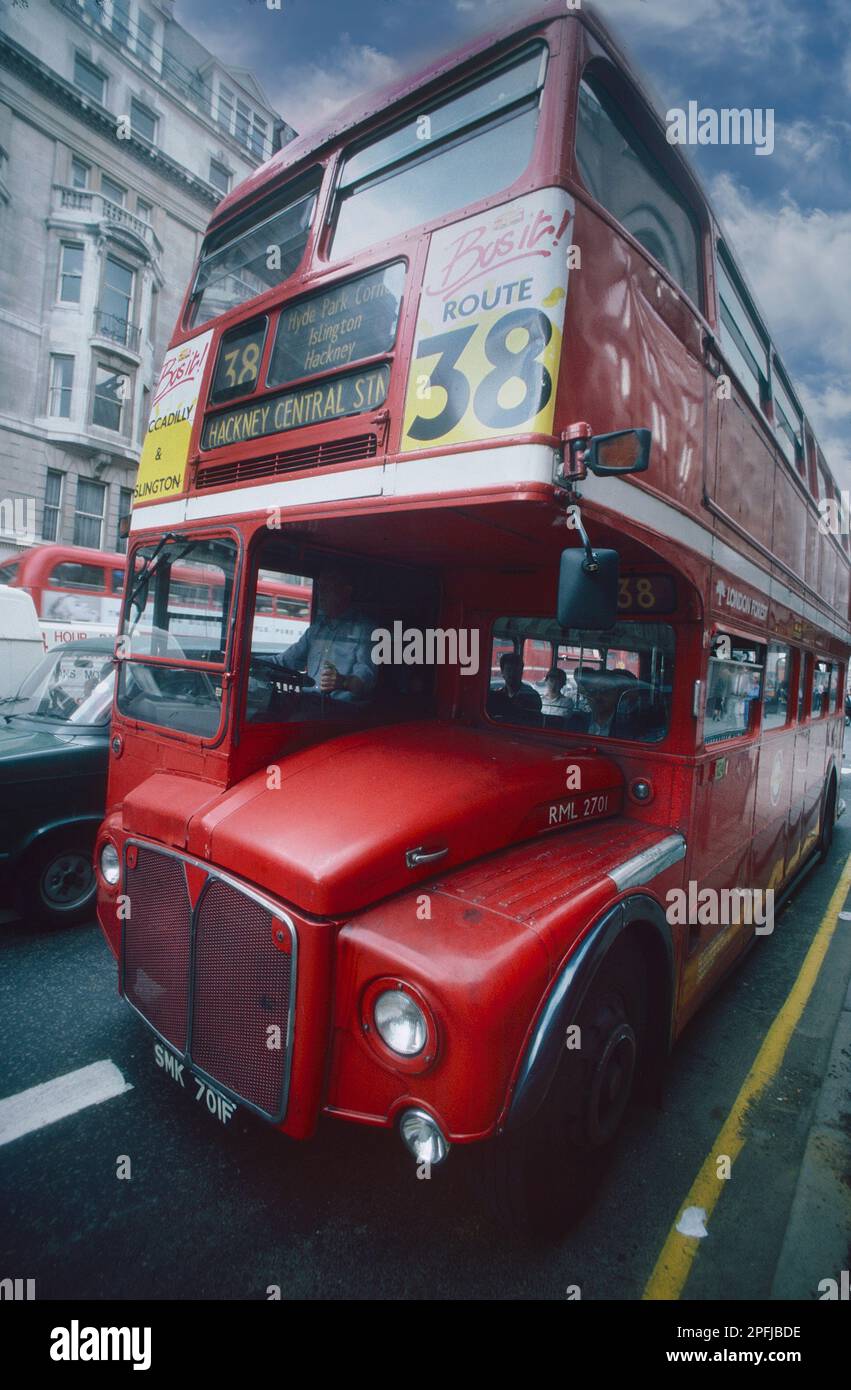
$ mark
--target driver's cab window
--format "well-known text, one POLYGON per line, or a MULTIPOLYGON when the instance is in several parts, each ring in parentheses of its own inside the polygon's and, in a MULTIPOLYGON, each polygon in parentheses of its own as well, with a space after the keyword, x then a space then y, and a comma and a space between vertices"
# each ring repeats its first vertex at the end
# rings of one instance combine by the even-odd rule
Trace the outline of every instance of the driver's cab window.
POLYGON ((420 662, 410 662, 402 635, 422 631, 433 621, 436 595, 435 579, 429 571, 357 557, 331 555, 274 543, 265 545, 255 560, 251 583, 251 647, 244 716, 250 724, 330 722, 346 724, 381 723, 423 717, 432 710, 433 673, 420 662))

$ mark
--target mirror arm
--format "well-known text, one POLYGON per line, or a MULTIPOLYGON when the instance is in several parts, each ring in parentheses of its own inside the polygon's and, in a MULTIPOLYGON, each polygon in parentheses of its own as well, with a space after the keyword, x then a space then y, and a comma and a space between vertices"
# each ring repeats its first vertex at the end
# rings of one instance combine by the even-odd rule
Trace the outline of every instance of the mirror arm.
POLYGON ((599 561, 586 532, 577 507, 577 513, 573 520, 573 526, 578 532, 585 551, 585 558, 582 568, 587 573, 596 573, 599 569, 599 561))

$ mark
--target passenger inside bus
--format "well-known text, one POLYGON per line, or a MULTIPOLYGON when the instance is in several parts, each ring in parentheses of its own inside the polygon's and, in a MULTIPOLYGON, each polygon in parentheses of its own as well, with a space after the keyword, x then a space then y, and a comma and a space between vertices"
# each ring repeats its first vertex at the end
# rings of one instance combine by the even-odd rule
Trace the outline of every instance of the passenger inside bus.
POLYGON ((523 658, 518 652, 505 652, 500 656, 499 665, 503 683, 491 687, 488 697, 487 710, 492 717, 509 719, 515 723, 539 724, 542 708, 541 697, 534 687, 523 681, 524 663, 523 658))

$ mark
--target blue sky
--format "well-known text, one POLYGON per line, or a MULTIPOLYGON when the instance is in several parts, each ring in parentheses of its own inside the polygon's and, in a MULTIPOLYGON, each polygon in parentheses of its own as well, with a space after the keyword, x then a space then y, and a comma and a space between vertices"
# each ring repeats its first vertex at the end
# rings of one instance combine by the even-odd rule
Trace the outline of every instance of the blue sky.
MULTIPOLYGON (((609 20, 664 111, 696 100, 701 106, 773 108, 775 115, 775 150, 769 157, 744 147, 700 146, 690 151, 745 270, 841 485, 851 488, 851 34, 847 0, 604 0, 596 6, 609 20)), ((252 70, 281 114, 302 133, 360 92, 375 88, 511 16, 539 8, 532 0, 282 0, 281 11, 267 9, 266 0, 177 0, 177 17, 223 59, 252 70)))

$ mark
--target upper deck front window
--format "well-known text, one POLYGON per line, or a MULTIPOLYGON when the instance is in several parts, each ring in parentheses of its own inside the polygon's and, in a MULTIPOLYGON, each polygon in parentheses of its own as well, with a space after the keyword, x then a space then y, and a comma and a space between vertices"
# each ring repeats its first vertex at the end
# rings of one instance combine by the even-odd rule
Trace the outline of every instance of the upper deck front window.
POLYGON ((421 107, 405 123, 361 146, 343 161, 332 253, 335 259, 347 258, 366 247, 490 196, 511 185, 524 171, 532 154, 546 64, 546 49, 540 42, 517 53, 447 99, 421 107))
POLYGON ((296 270, 303 256, 315 209, 321 174, 317 169, 251 210, 242 217, 211 234, 205 241, 190 301, 187 326, 193 326, 218 316, 284 282, 296 270))

